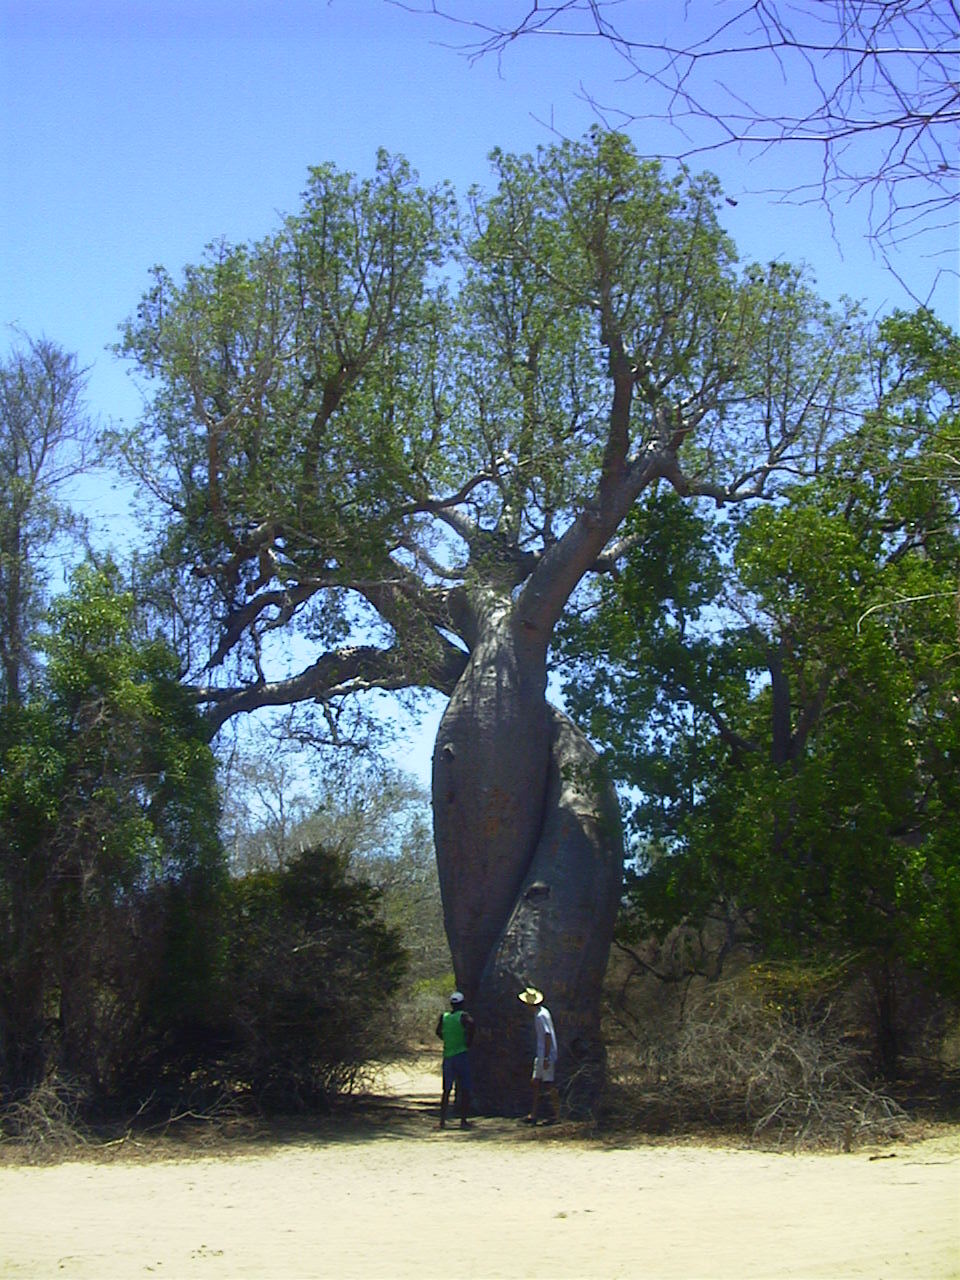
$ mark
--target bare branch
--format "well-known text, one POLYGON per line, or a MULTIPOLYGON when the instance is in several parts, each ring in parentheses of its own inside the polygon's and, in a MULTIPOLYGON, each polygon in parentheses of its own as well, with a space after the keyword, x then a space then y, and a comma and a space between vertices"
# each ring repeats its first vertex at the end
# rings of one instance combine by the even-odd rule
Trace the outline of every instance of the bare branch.
MULTIPOLYGON (((652 119, 671 124, 684 139, 674 158, 685 161, 727 148, 764 150, 783 145, 814 147, 823 155, 817 199, 864 195, 869 205, 870 234, 886 257, 906 237, 936 228, 938 217, 957 205, 960 168, 958 159, 960 22, 954 0, 835 0, 811 6, 793 6, 782 0, 738 0, 717 23, 717 6, 689 4, 683 10, 685 44, 670 43, 663 32, 650 32, 647 10, 609 0, 560 0, 553 4, 520 0, 515 20, 498 22, 467 16, 436 0, 420 4, 390 0, 405 10, 441 19, 463 35, 455 47, 472 61, 489 55, 500 59, 522 36, 605 43, 625 65, 627 73, 618 83, 636 86, 635 101, 655 106, 611 105, 603 94, 580 87, 582 95, 605 120, 625 126, 652 119), (756 98, 731 86, 757 85, 756 98), (784 86, 779 95, 769 72, 784 86)), ((780 194, 795 197, 802 187, 780 194)))

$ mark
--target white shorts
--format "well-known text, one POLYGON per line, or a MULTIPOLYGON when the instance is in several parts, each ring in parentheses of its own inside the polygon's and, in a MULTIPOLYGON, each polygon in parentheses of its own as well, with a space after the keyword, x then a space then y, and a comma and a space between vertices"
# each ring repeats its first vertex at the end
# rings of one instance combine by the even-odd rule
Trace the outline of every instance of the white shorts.
POLYGON ((555 1079, 555 1062, 551 1060, 549 1063, 545 1063, 543 1059, 538 1057, 534 1059, 532 1075, 532 1079, 536 1080, 540 1080, 547 1083, 553 1083, 555 1079))

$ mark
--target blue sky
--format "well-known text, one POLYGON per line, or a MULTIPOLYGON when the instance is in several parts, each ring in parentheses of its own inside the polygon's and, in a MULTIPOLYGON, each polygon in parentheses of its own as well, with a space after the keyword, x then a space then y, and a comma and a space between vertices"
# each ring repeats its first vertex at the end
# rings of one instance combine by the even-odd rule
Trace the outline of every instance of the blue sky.
MULTIPOLYGON (((374 0, 0 0, 0 322, 59 342, 89 367, 89 403, 103 419, 135 420, 139 400, 127 375, 107 349, 148 283, 149 267, 160 262, 176 273, 213 239, 256 240, 296 207, 309 165, 327 161, 363 174, 371 169, 378 146, 404 153, 428 182, 448 178, 461 188, 486 181, 489 149, 528 150, 551 138, 547 122, 566 135, 580 136, 594 118, 577 85, 609 86, 622 69, 602 43, 543 39, 517 42, 499 64, 490 58, 472 64, 442 43, 458 36, 444 24, 374 0)), ((798 159, 773 153, 750 162, 730 151, 710 159, 737 205, 725 207, 726 224, 745 258, 806 261, 828 298, 848 292, 877 314, 910 302, 867 244, 862 207, 835 208, 836 241, 822 207, 780 205, 760 191, 795 183, 798 159)), ((123 492, 100 487, 79 500, 106 536, 123 540, 123 492)), ((648 0, 651 27, 680 39, 683 7, 675 0, 648 0)), ((527 6, 514 0, 450 0, 463 13, 514 16, 527 6)), ((897 268, 924 295, 936 268, 919 253, 902 255, 897 268)), ((933 301, 945 319, 957 324, 956 279, 946 279, 933 301)), ((658 130, 647 124, 637 142, 648 152, 660 149, 658 130)), ((946 229, 944 244, 956 243, 955 231, 946 229)), ((664 151, 676 145, 664 134, 664 151)))
MULTIPOLYGON (((148 268, 159 261, 175 272, 218 236, 241 240, 262 236, 297 205, 309 165, 328 160, 361 173, 370 169, 378 146, 405 153, 428 182, 448 177, 461 187, 487 180, 487 152, 496 145, 524 151, 549 138, 546 120, 568 135, 580 135, 593 117, 577 85, 609 86, 622 68, 601 43, 541 39, 517 42, 503 60, 470 63, 440 42, 458 38, 455 28, 374 0, 0 0, 0 178, 0 321, 52 337, 93 366, 90 397, 101 414, 126 418, 136 413, 137 399, 107 348, 147 284, 148 268)), ((738 206, 725 208, 728 227, 744 256, 809 261, 825 294, 862 296, 872 312, 907 301, 896 283, 876 261, 864 235, 864 209, 836 208, 838 246, 821 207, 792 208, 755 193, 795 179, 797 156, 770 154, 751 163, 729 151, 710 158, 738 206)), ((514 14, 527 6, 514 0, 452 0, 454 10, 514 14)), ((931 264, 905 256, 897 266, 924 292, 931 264)), ((663 13, 667 33, 677 38, 683 6, 658 1, 645 7, 663 13)), ((938 299, 940 312, 956 324, 956 280, 945 283, 938 299)), ((657 150, 656 130, 647 124, 638 140, 645 149, 657 150)))

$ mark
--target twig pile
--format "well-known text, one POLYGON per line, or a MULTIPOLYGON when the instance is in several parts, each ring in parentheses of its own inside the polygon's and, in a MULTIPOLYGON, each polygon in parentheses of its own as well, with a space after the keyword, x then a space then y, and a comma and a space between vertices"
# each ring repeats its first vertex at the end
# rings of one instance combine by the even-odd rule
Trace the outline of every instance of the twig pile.
POLYGON ((903 1135, 908 1117, 896 1101, 861 1080, 854 1052, 830 1023, 830 1010, 806 1021, 792 1017, 774 1002, 748 992, 739 983, 713 985, 686 1006, 680 1023, 671 1037, 638 1044, 635 1053, 623 1053, 617 1064, 614 1117, 663 1128, 705 1123, 745 1130, 777 1146, 804 1147, 831 1145, 849 1151, 856 1142, 885 1140, 903 1135))

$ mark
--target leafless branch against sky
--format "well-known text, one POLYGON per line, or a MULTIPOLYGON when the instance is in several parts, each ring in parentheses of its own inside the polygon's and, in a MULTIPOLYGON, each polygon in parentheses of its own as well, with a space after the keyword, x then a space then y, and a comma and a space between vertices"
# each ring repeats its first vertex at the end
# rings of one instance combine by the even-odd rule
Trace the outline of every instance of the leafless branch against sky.
POLYGON ((883 256, 954 221, 958 198, 960 102, 960 7, 955 0, 728 0, 687 0, 683 7, 612 0, 525 0, 491 7, 457 0, 390 0, 404 9, 441 18, 453 31, 451 43, 470 59, 504 58, 520 38, 535 37, 606 43, 621 63, 621 73, 604 85, 581 83, 578 89, 606 124, 627 128, 651 121, 668 122, 677 134, 674 158, 687 163, 727 148, 764 153, 772 148, 799 147, 819 153, 814 176, 778 193, 795 201, 865 201, 869 232, 883 256))

